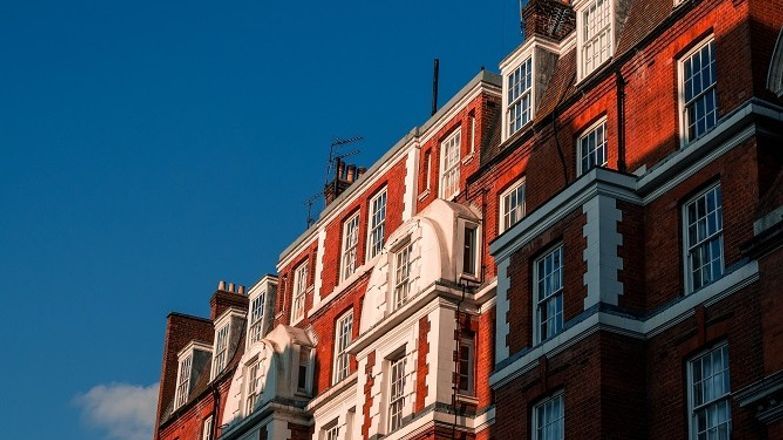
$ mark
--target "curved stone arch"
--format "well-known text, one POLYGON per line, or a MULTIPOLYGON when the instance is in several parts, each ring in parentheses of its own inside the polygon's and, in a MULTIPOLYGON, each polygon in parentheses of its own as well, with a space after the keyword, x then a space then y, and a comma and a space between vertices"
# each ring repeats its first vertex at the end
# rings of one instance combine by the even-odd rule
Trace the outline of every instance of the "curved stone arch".
POLYGON ((767 82, 767 88, 779 97, 783 97, 783 28, 781 28, 773 51, 768 73, 767 82))
POLYGON ((376 261, 369 279, 361 314, 360 333, 367 331, 384 318, 390 311, 389 302, 392 288, 394 264, 393 257, 403 245, 412 244, 411 257, 412 265, 410 277, 411 283, 410 292, 414 295, 441 279, 453 280, 456 275, 455 248, 458 219, 463 218, 478 222, 478 216, 467 207, 437 199, 416 216, 406 221, 390 235, 376 261))
POLYGON ((241 358, 234 373, 226 400, 221 425, 231 425, 241 421, 243 417, 242 410, 242 405, 244 397, 245 377, 245 367, 256 358, 264 360, 264 370, 258 373, 262 374, 263 392, 261 396, 257 399, 257 403, 266 400, 265 395, 269 387, 265 386, 267 381, 274 372, 280 369, 278 356, 275 356, 276 348, 272 342, 262 339, 251 344, 247 349, 241 358))

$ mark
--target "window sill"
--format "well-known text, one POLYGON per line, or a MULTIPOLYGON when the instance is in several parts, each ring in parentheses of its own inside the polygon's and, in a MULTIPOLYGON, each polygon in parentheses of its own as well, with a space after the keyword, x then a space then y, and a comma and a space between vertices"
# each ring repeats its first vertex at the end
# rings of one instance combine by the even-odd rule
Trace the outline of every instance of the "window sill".
POLYGON ((456 401, 465 404, 476 406, 478 405, 478 398, 473 394, 466 394, 458 393, 456 396, 456 401))
POLYGON ((472 152, 462 160, 462 165, 466 165, 473 161, 473 160, 475 156, 474 152, 472 152))
POLYGON ((430 194, 430 189, 428 188, 418 196, 418 200, 421 201, 427 198, 430 194))

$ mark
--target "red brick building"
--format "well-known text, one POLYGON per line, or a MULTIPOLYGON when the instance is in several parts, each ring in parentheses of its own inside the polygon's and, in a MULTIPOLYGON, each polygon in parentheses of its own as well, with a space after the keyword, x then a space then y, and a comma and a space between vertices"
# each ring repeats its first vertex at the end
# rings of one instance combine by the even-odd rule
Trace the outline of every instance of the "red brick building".
POLYGON ((783 0, 532 0, 522 9, 525 41, 500 63, 500 76, 482 71, 425 123, 408 133, 368 170, 338 164, 335 181, 324 189, 328 204, 316 222, 281 253, 275 276, 266 276, 248 290, 222 284, 212 298, 210 320, 171 314, 167 323, 156 439, 362 439, 783 438, 783 252, 783 0))

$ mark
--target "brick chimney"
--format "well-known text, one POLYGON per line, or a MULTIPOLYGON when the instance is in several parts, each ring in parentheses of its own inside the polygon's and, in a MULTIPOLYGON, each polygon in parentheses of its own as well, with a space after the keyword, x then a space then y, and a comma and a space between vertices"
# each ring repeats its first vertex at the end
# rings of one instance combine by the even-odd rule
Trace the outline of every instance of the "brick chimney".
POLYGON ((324 189, 325 205, 327 206, 332 202, 354 182, 366 172, 366 168, 361 167, 351 164, 347 164, 337 157, 336 162, 336 172, 333 180, 325 185, 324 189))
POLYGON ((237 285, 233 282, 227 283, 221 280, 218 284, 217 288, 210 300, 210 319, 214 321, 219 316, 226 310, 232 307, 247 311, 249 299, 245 293, 245 286, 237 285))
POLYGON ((521 12, 525 39, 531 38, 535 35, 549 38, 559 41, 572 32, 576 26, 576 15, 568 0, 530 0, 523 8, 521 12))

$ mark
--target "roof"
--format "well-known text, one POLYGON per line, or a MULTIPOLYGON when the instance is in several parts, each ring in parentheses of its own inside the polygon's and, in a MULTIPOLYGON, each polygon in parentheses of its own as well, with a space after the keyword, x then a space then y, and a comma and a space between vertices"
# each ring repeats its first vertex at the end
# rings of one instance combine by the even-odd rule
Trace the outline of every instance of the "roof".
POLYGON ((318 221, 310 227, 280 253, 279 260, 283 260, 291 252, 310 237, 321 225, 321 221, 340 206, 341 202, 349 198, 362 187, 363 183, 373 177, 379 169, 410 142, 414 138, 424 133, 442 118, 479 84, 484 83, 498 87, 502 87, 502 79, 498 74, 485 70, 481 70, 458 92, 451 98, 433 115, 424 122, 421 126, 415 127, 399 140, 383 155, 360 177, 345 190, 320 213, 318 221))

